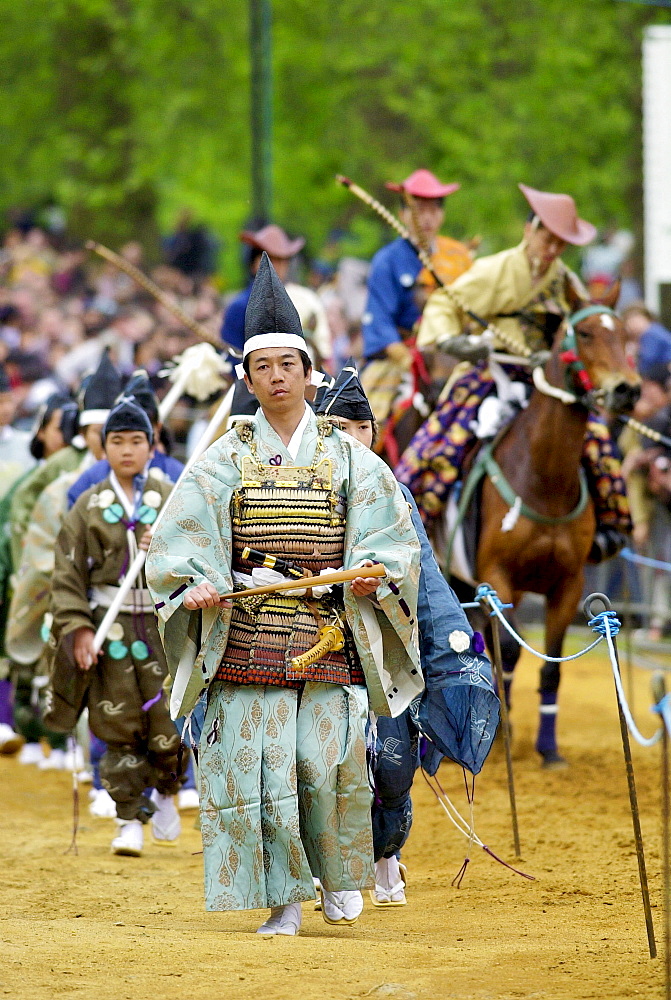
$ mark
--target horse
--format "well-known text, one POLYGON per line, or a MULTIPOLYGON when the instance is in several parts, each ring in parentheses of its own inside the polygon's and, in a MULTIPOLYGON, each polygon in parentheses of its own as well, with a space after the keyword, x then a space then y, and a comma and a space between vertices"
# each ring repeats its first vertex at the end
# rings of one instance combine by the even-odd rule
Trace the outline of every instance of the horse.
MULTIPOLYGON (((545 647, 547 656, 561 657, 566 630, 574 617, 582 593, 584 572, 596 526, 593 504, 588 495, 581 464, 586 427, 590 411, 597 406, 613 414, 630 412, 639 396, 639 378, 625 359, 625 331, 622 323, 612 310, 619 291, 617 287, 599 303, 574 312, 557 331, 542 379, 537 379, 527 405, 494 443, 491 453, 499 470, 488 472, 482 483, 474 579, 489 582, 503 603, 516 607, 525 592, 537 593, 546 597, 545 647)), ((540 724, 536 746, 545 767, 565 766, 556 741, 557 696, 560 680, 560 664, 546 659, 540 670, 540 724)), ((520 645, 498 621, 507 697, 520 652, 520 645)), ((574 300, 569 304, 574 310, 585 303, 574 300)), ((505 613, 511 624, 515 619, 512 613, 505 613)))

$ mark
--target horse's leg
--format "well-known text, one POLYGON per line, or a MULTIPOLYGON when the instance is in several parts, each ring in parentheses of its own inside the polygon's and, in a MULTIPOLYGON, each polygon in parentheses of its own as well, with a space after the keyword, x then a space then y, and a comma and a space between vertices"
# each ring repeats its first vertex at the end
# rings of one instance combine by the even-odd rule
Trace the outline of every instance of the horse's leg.
MULTIPOLYGON (((556 737, 556 723, 558 708, 557 700, 561 674, 561 664, 546 660, 540 670, 540 720, 536 748, 542 757, 544 767, 561 767, 567 763, 558 751, 556 737)), ((581 573, 547 595, 546 624, 546 654, 552 656, 561 657, 565 633, 573 618, 581 595, 583 583, 581 573)))

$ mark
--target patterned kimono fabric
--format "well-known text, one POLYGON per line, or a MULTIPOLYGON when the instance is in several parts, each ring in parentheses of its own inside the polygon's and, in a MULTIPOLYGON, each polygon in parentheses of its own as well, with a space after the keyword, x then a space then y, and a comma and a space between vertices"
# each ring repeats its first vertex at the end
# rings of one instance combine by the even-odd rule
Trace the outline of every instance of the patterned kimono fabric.
MULTIPOLYGON (((365 735, 368 702, 365 681, 351 633, 344 621, 342 593, 337 589, 321 598, 272 595, 235 601, 226 649, 211 689, 201 744, 201 826, 204 849, 206 908, 212 910, 263 908, 314 899, 313 874, 327 890, 359 889, 372 885, 371 793, 367 781, 365 735), (324 625, 337 625, 344 637, 343 649, 330 651, 309 667, 295 666, 291 661, 314 646, 324 625)), ((253 454, 242 459, 242 482, 231 502, 234 572, 251 574, 252 564, 242 557, 246 546, 288 560, 313 573, 343 566, 347 504, 332 488, 330 458, 319 462, 321 437, 310 468, 261 465, 251 431, 238 430, 253 454)))
MULTIPOLYGON (((453 485, 458 480, 466 453, 473 443, 474 435, 471 425, 476 419, 481 402, 497 388, 486 362, 480 362, 455 381, 449 394, 425 422, 411 441, 395 471, 398 480, 411 490, 425 524, 433 523, 442 516, 453 485)), ((606 424, 599 416, 589 416, 582 459, 598 524, 613 528, 625 534, 631 533, 632 523, 617 451, 606 424)), ((526 341, 534 351, 545 346, 538 333, 528 322, 521 318, 520 324, 526 341)), ((532 385, 529 370, 518 366, 503 364, 503 368, 512 380, 532 385)), ((551 286, 528 306, 528 311, 539 309, 552 293, 551 286)))
MULTIPOLYGON (((85 676, 90 729, 108 747, 99 765, 102 783, 116 803, 118 819, 148 821, 154 809, 144 790, 154 787, 161 794, 175 794, 182 785, 188 760, 185 754, 180 763, 180 738, 169 714, 163 686, 168 667, 153 612, 152 601, 140 578, 111 627, 97 662, 85 676)), ((109 478, 85 492, 65 518, 56 544, 52 599, 53 631, 58 642, 52 679, 52 709, 45 714, 57 726, 59 685, 68 672, 77 670, 67 654, 68 637, 80 625, 96 629, 111 603, 133 555, 128 540, 132 533, 138 541, 171 491, 168 484, 151 480, 133 520, 129 520, 116 496, 109 478)), ((60 728, 68 728, 72 724, 66 715, 60 728)))

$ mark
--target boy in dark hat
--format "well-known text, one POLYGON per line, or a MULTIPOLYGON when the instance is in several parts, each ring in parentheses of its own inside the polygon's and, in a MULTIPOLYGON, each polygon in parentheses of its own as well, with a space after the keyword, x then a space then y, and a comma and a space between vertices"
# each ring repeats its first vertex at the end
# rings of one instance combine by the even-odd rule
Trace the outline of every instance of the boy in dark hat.
POLYGON ((72 728, 74 715, 88 703, 90 730, 108 746, 99 766, 103 784, 116 804, 119 831, 112 843, 112 853, 140 855, 143 844, 143 824, 151 820, 155 840, 166 843, 176 840, 181 826, 173 798, 183 781, 178 761, 179 737, 169 715, 163 689, 166 661, 156 627, 151 600, 142 577, 138 579, 96 658, 93 637, 138 549, 148 549, 153 524, 172 487, 147 475, 154 442, 153 428, 145 411, 125 397, 111 411, 102 430, 102 441, 110 467, 109 477, 85 492, 65 518, 57 542, 52 598, 53 632, 57 647, 53 679, 52 707, 48 715, 52 726, 60 721, 63 729, 72 728), (61 679, 74 671, 86 676, 75 706, 59 699, 68 692, 61 679), (143 793, 147 787, 155 788, 150 799, 143 793))
MULTIPOLYGON (((152 425, 155 441, 158 446, 163 428, 160 418, 158 401, 151 387, 148 374, 140 368, 131 377, 123 390, 123 396, 132 399, 145 411, 152 425)), ((68 491, 68 506, 72 506, 85 490, 102 481, 109 473, 110 468, 108 460, 104 458, 84 471, 68 491)), ((183 464, 156 446, 153 451, 150 467, 155 471, 155 475, 164 474, 166 480, 175 484, 183 468, 183 464)))
POLYGON ((400 714, 423 686, 418 663, 415 619, 419 547, 403 497, 387 467, 375 455, 313 413, 304 401, 313 374, 298 313, 264 254, 246 311, 243 369, 247 385, 260 402, 254 420, 239 424, 211 446, 180 485, 154 536, 147 560, 147 573, 173 677, 172 717, 190 712, 207 689, 208 708, 200 746, 201 814, 207 908, 213 910, 272 909, 259 933, 294 935, 301 925, 301 902, 314 898, 313 872, 323 886, 323 918, 330 924, 349 925, 357 919, 362 909, 360 890, 373 884, 370 796, 366 774, 365 725, 370 701, 377 714, 400 714), (219 595, 252 586, 271 571, 260 566, 258 556, 314 577, 342 567, 362 573, 338 592, 300 579, 296 591, 222 603, 219 595), (374 558, 386 567, 386 579, 364 576, 374 558))
MULTIPOLYGON (((401 849, 408 838, 412 822, 412 805, 410 793, 415 771, 419 763, 419 734, 415 721, 418 705, 414 705, 395 718, 380 716, 374 720, 375 742, 374 766, 375 792, 372 810, 373 840, 375 864, 375 886, 371 893, 371 900, 376 907, 405 906, 406 869, 400 862, 401 849)), ((480 648, 472 651, 473 631, 455 595, 439 569, 414 500, 407 487, 401 486, 421 545, 421 565, 418 600, 419 641, 422 667, 427 684, 440 660, 440 671, 449 669, 454 676, 465 675, 464 663, 459 660, 456 637, 465 644, 471 660, 474 656, 478 663, 477 676, 486 693, 488 709, 480 738, 485 748, 482 763, 491 744, 498 720, 498 702, 494 691, 490 666, 480 648)), ((320 394, 316 412, 329 417, 336 426, 369 448, 373 447, 376 430, 375 419, 351 358, 330 388, 320 394)), ((451 704, 452 720, 465 731, 470 727, 469 703, 460 696, 451 704)))

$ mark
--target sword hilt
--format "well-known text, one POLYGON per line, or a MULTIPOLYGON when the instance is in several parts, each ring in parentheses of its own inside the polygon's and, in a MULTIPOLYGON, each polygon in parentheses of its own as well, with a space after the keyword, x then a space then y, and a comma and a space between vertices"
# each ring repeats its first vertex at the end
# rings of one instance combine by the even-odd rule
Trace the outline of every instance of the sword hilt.
POLYGON ((241 556, 242 560, 251 562, 257 566, 275 570, 284 576, 295 579, 303 579, 306 575, 304 570, 288 560, 277 557, 249 547, 245 547, 242 551, 241 556))
POLYGON ((345 640, 343 631, 336 625, 326 625, 319 630, 319 639, 315 645, 304 653, 291 659, 291 668, 296 672, 301 672, 316 662, 328 653, 342 650, 345 640))

